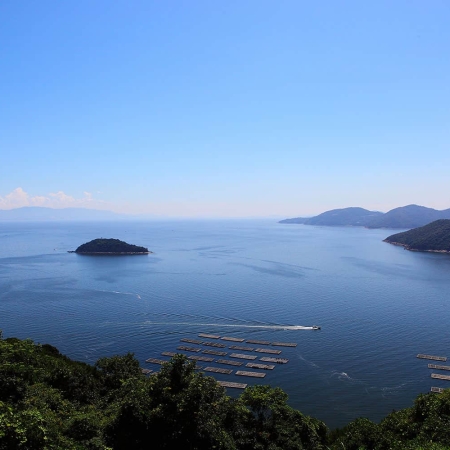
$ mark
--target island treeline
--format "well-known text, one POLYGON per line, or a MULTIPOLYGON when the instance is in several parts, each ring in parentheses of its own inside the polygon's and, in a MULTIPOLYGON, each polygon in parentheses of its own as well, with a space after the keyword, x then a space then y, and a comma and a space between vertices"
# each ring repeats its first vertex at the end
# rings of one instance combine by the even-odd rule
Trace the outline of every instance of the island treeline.
POLYGON ((75 253, 88 254, 125 254, 136 254, 149 253, 148 248, 127 243, 118 239, 111 239, 99 238, 86 243, 79 246, 75 251, 75 253))
POLYGON ((230 398, 214 379, 195 370, 195 364, 180 354, 161 367, 160 372, 149 377, 144 376, 133 354, 100 358, 94 366, 74 361, 63 355, 54 347, 13 338, 3 339, 0 331, 0 450, 21 449, 25 450, 58 449, 72 450, 91 449, 138 450, 149 449, 235 449, 250 450, 339 449, 354 450, 415 449, 442 450, 450 447, 450 389, 438 394, 419 395, 412 407, 391 413, 379 425, 367 419, 357 419, 344 427, 330 432, 323 422, 305 415, 287 405, 287 396, 281 389, 262 386, 249 387, 236 399, 230 398))
POLYGON ((396 208, 384 213, 376 211, 370 211, 363 208, 353 207, 331 210, 313 217, 305 218, 301 217, 283 220, 278 223, 286 224, 299 224, 329 226, 361 226, 369 228, 401 228, 405 229, 419 227, 440 219, 450 219, 450 209, 442 210, 438 210, 416 205, 407 205, 407 206, 396 208))
POLYGON ((402 246, 409 250, 422 251, 445 252, 450 252, 450 220, 442 219, 433 222, 427 225, 404 232, 395 234, 388 237, 383 241, 402 246))

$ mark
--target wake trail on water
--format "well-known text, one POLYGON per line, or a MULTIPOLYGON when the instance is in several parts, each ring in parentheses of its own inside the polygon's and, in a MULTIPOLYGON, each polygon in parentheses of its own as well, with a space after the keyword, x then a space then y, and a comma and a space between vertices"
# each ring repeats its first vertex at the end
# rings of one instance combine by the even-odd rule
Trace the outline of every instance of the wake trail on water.
POLYGON ((313 330, 313 326, 289 325, 257 325, 235 324, 206 323, 184 322, 159 322, 147 321, 146 324, 157 325, 171 325, 194 326, 209 326, 220 327, 243 328, 261 329, 280 330, 289 330, 293 331, 302 330, 313 330))
POLYGON ((115 294, 128 295, 136 296, 136 298, 141 299, 141 297, 140 295, 136 293, 126 292, 117 291, 99 290, 95 290, 98 292, 111 293, 115 294))

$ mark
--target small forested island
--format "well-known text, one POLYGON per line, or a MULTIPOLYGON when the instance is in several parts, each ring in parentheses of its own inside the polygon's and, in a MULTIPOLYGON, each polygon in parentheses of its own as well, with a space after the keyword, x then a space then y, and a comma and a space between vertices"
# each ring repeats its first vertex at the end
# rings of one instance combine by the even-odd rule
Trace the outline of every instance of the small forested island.
POLYGON ((388 237, 383 241, 396 245, 403 246, 405 249, 413 251, 420 251, 450 253, 450 219, 440 219, 421 227, 420 227, 404 232, 395 234, 388 237))
POLYGON ((147 248, 140 246, 132 245, 118 239, 111 239, 99 238, 83 244, 78 247, 75 251, 71 251, 70 253, 86 254, 91 255, 126 255, 147 254, 151 253, 147 248))
POLYGON ((230 398, 215 379, 196 369, 196 363, 180 354, 162 365, 160 371, 148 377, 143 374, 138 361, 131 353, 100 358, 93 366, 69 359, 52 346, 14 338, 3 338, 0 329, 0 449, 39 450, 43 449, 140 450, 146 449, 237 450, 271 449, 276 450, 444 450, 450 448, 450 388, 438 393, 420 394, 411 407, 390 413, 378 424, 364 418, 357 418, 342 428, 330 431, 323 422, 290 407, 287 402, 288 396, 280 388, 260 385, 249 387, 237 398, 230 398))

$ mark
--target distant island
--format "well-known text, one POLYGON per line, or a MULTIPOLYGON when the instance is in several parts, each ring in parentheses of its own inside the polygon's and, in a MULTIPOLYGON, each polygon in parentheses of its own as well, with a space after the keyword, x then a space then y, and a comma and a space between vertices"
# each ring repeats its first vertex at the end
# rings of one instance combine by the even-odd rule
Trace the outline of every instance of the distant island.
POLYGON ((71 251, 70 253, 86 254, 93 255, 126 255, 147 254, 152 253, 147 248, 126 243, 126 242, 116 239, 112 239, 98 238, 79 246, 75 251, 71 251))
POLYGON ((403 246, 405 249, 413 251, 420 251, 450 253, 450 220, 446 219, 442 219, 433 222, 427 225, 404 232, 395 234, 388 237, 383 241, 396 245, 403 246))
POLYGON ((352 207, 327 211, 314 217, 306 218, 301 217, 283 220, 278 223, 284 224, 299 224, 329 226, 362 226, 368 228, 401 228, 406 229, 420 227, 439 219, 450 219, 450 209, 442 210, 438 210, 416 205, 407 205, 407 206, 396 208, 384 213, 376 211, 371 211, 358 207, 352 207))

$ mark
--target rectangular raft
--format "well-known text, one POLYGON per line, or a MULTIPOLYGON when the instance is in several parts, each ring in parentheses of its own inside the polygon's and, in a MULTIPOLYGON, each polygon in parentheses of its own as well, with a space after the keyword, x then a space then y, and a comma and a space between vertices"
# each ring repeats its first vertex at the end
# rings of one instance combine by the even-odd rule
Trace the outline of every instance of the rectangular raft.
POLYGON ((272 342, 272 346, 292 347, 297 347, 297 343, 293 343, 277 342, 272 342))
POLYGON ((161 365, 167 362, 167 361, 162 360, 154 358, 150 358, 146 359, 147 364, 148 363, 159 364, 161 365))
POLYGON ((163 356, 174 357, 176 354, 177 353, 165 351, 160 354, 163 356))
POLYGON ((265 364, 253 363, 250 362, 246 364, 246 367, 253 368, 268 370, 273 370, 275 367, 275 365, 267 365, 265 364))
POLYGON ((230 374, 234 371, 230 369, 217 368, 215 367, 207 367, 203 369, 206 372, 211 372, 225 374, 230 374))
POLYGON ((230 349, 244 351, 254 351, 254 349, 253 347, 249 347, 233 345, 228 348, 230 349))
POLYGON ((435 356, 423 354, 419 354, 418 353, 417 358, 424 359, 434 360, 439 361, 443 361, 443 362, 447 361, 447 357, 435 356))
POLYGON ((264 373, 256 372, 240 371, 236 371, 236 375, 241 376, 254 377, 259 378, 263 378, 267 375, 264 373))
POLYGON ((149 374, 153 372, 153 370, 144 368, 141 368, 141 372, 146 375, 149 374))
POLYGON ((239 383, 224 381, 218 381, 218 384, 224 387, 241 389, 245 389, 247 386, 248 385, 243 383, 239 383))
POLYGON ((212 339, 220 339, 220 336, 219 335, 215 335, 209 334, 202 333, 198 334, 198 337, 200 337, 212 339))
POLYGON ((201 348, 196 348, 184 346, 179 346, 178 345, 177 350, 182 350, 192 352, 197 352, 197 353, 201 351, 201 348))
POLYGON ((255 349, 255 352, 271 354, 275 354, 278 355, 282 353, 283 352, 279 350, 269 349, 268 349, 259 348, 255 349))
POLYGON ((207 357, 194 355, 192 355, 187 358, 189 359, 198 361, 213 362, 214 360, 214 358, 207 357))
POLYGON ((254 360, 258 357, 257 356, 241 354, 233 353, 229 356, 232 357, 241 359, 254 360))
POLYGON ((432 378, 444 380, 450 381, 450 375, 444 375, 432 373, 431 376, 432 378))
POLYGON ((268 341, 254 340, 247 340, 244 342, 252 344, 265 345, 269 345, 272 343, 268 341))
POLYGON ((183 342, 195 344, 199 345, 203 344, 203 341, 198 340, 194 339, 187 338, 183 338, 179 340, 182 342, 183 342))
POLYGON ((428 364, 428 368, 433 369, 441 370, 445 370, 450 371, 450 366, 438 365, 432 364, 428 364))
POLYGON ((236 366, 240 366, 243 365, 243 362, 234 361, 230 360, 218 359, 216 362, 216 363, 221 364, 236 366))
POLYGON ((261 360, 260 361, 277 363, 278 364, 285 364, 289 362, 289 360, 288 359, 280 358, 267 357, 263 357, 259 359, 261 360))
POLYGON ((245 339, 238 338, 232 337, 221 337, 221 340, 236 342, 244 342, 245 339))
POLYGON ((219 348, 226 348, 226 345, 220 343, 212 342, 204 342, 203 345, 208 346, 219 348))
POLYGON ((442 393, 444 392, 444 388, 436 387, 431 387, 431 392, 438 393, 442 393))
POLYGON ((202 353, 206 354, 210 354, 219 356, 223 356, 227 355, 227 352, 223 352, 214 350, 203 350, 202 353))

